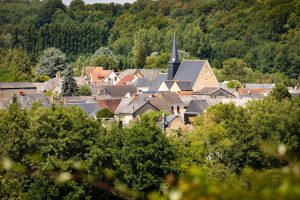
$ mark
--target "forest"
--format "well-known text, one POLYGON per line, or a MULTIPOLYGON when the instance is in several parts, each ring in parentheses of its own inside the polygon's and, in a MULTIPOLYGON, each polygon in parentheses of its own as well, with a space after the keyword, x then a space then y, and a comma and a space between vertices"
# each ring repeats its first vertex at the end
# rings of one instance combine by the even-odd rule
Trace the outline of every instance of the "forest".
MULTIPOLYGON (((157 68, 166 69, 169 56, 173 33, 177 35, 181 59, 208 59, 212 66, 220 76, 220 80, 224 80, 221 69, 225 66, 232 68, 241 68, 247 75, 246 82, 284 82, 288 85, 293 86, 299 84, 300 62, 299 58, 300 28, 300 2, 296 0, 225 0, 162 0, 158 1, 146 0, 139 0, 132 4, 105 4, 97 3, 92 5, 86 4, 81 0, 73 0, 68 7, 59 0, 48 0, 44 1, 32 0, 0 0, 0 81, 36 81, 38 64, 43 57, 44 52, 51 48, 58 48, 65 56, 65 64, 73 67, 78 76, 82 66, 93 65, 103 66, 118 71, 128 68, 157 68)), ((245 77, 243 73, 236 78, 241 79, 245 77)))
POLYGON ((53 104, 47 108, 36 102, 29 110, 21 109, 16 96, 6 110, 0 110, 0 199, 7 199, 149 199, 153 200, 162 199, 178 200, 185 199, 298 199, 300 192, 300 167, 299 163, 300 141, 300 96, 292 99, 285 86, 280 84, 273 89, 268 97, 263 100, 253 100, 244 107, 237 107, 233 104, 222 104, 211 107, 203 115, 199 115, 193 123, 195 129, 191 132, 178 131, 168 137, 157 124, 161 119, 161 113, 152 112, 142 115, 140 121, 125 128, 116 124, 106 127, 102 126, 101 118, 95 119, 89 118, 85 112, 76 106, 66 108, 62 106, 53 104))

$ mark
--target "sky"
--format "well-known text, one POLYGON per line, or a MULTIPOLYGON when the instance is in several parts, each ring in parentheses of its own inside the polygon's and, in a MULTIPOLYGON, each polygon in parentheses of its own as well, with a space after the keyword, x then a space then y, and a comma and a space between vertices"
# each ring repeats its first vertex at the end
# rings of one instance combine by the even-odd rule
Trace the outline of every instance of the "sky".
MULTIPOLYGON (((83 1, 87 4, 102 3, 109 3, 111 2, 123 4, 126 3, 131 3, 137 0, 85 0, 83 1)), ((64 4, 69 5, 71 1, 72 0, 62 0, 64 4)))

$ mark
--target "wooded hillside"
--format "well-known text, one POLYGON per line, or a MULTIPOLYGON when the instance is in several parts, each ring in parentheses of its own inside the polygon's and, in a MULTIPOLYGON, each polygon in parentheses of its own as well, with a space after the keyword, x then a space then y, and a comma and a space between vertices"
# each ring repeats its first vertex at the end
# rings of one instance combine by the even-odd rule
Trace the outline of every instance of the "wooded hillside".
MULTIPOLYGON (((119 70, 127 68, 157 67, 165 68, 168 60, 173 33, 177 34, 179 48, 183 58, 207 58, 213 67, 221 68, 226 60, 233 58, 243 59, 249 68, 265 73, 281 72, 292 78, 298 78, 300 67, 299 45, 300 41, 300 2, 296 0, 263 0, 259 1, 251 0, 242 1, 238 0, 162 0, 158 1, 146 0, 139 0, 133 4, 101 4, 85 5, 82 0, 73 0, 68 8, 59 0, 38 1, 2 0, 0 4, 0 36, 1 58, 0 63, 1 79, 6 80, 16 70, 15 51, 21 51, 21 60, 28 60, 31 71, 34 71, 38 59, 43 50, 54 46, 67 55, 67 62, 77 68, 88 61, 92 54, 101 47, 109 47, 113 53, 113 61, 110 67, 119 70)), ((28 71, 24 79, 29 75, 28 71)))

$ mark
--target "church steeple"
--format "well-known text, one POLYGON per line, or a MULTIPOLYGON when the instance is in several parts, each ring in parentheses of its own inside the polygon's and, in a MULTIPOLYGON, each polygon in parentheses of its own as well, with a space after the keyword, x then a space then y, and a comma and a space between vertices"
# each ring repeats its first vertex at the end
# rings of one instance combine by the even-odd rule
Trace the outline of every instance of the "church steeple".
POLYGON ((180 65, 179 55, 177 46, 176 41, 176 35, 175 33, 173 37, 173 41, 171 57, 168 63, 168 80, 173 80, 176 73, 180 65))

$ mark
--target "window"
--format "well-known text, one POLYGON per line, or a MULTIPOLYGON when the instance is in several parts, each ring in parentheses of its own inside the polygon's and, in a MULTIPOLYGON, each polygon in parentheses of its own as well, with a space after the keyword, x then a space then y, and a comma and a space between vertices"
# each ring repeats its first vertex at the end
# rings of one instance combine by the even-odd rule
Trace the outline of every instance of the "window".
POLYGON ((174 113, 174 106, 171 106, 171 112, 174 113))
POLYGON ((180 113, 180 106, 177 106, 177 113, 180 113))
POLYGON ((114 81, 116 82, 117 81, 117 77, 114 77, 114 81))

